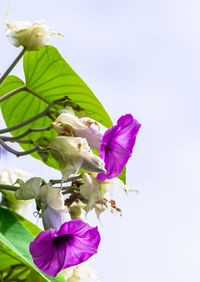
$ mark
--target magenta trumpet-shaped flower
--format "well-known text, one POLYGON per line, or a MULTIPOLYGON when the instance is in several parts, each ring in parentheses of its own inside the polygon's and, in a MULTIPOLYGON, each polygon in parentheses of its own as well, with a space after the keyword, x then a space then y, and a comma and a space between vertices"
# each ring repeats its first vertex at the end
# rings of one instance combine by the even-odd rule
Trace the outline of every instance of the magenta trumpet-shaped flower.
POLYGON ((97 177, 98 180, 102 181, 113 178, 119 175, 126 164, 132 153, 133 148, 135 144, 137 134, 141 125, 138 122, 131 114, 127 114, 120 117, 117 122, 117 125, 112 126, 111 128, 106 131, 103 137, 99 152, 100 153, 100 157, 104 160, 105 164, 106 173, 99 173, 97 177))
POLYGON ((69 267, 77 265, 89 259, 93 255, 97 252, 98 246, 100 242, 100 235, 98 231, 97 227, 92 227, 86 223, 81 220, 77 219, 78 220, 72 220, 61 225, 60 230, 51 229, 41 232, 30 245, 29 249, 32 256, 34 262, 38 268, 48 275, 54 277, 62 270, 69 267))

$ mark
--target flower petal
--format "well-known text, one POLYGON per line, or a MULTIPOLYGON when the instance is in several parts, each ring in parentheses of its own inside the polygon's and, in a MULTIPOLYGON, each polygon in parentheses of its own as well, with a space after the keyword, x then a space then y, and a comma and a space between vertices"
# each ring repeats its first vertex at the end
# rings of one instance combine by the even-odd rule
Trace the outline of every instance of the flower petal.
POLYGON ((131 114, 128 114, 123 116, 118 120, 117 125, 112 126, 111 128, 106 131, 103 137, 102 142, 100 148, 100 157, 104 160, 105 164, 106 173, 99 173, 97 177, 98 180, 103 181, 107 179, 110 179, 119 175, 126 164, 131 155, 133 148, 135 144, 137 134, 141 125, 137 121, 131 114))
POLYGON ((93 228, 88 224, 80 220, 73 220, 62 224, 59 231, 53 230, 53 229, 41 232, 30 245, 30 252, 33 258, 34 263, 44 272, 49 275, 55 277, 57 273, 66 268, 77 265, 85 261, 97 252, 98 246, 100 242, 100 235, 98 231, 97 227, 93 228))

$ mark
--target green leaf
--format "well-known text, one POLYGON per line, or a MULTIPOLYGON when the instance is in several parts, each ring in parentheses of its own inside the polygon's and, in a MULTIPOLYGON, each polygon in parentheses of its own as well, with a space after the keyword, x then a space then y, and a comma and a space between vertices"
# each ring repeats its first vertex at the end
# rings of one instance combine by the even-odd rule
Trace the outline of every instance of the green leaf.
POLYGON ((41 229, 31 222, 18 214, 13 212, 18 221, 28 230, 30 234, 31 234, 35 237, 42 231, 41 229))
POLYGON ((27 278, 26 277, 26 282, 37 282, 35 281, 39 282, 43 282, 45 280, 39 275, 37 275, 39 274, 34 271, 31 271, 27 278))
POLYGON ((29 252, 29 246, 30 242, 34 240, 34 236, 32 234, 36 232, 37 233, 30 222, 25 223, 26 219, 22 219, 20 216, 16 216, 16 214, 5 208, 0 207, 0 240, 1 244, 0 249, 0 258, 4 258, 6 262, 2 266, 4 269, 8 264, 8 258, 11 258, 10 262, 15 265, 20 263, 26 266, 36 272, 41 277, 42 281, 46 281, 61 282, 65 281, 62 275, 60 274, 55 278, 50 277, 45 274, 38 269, 33 262, 31 256, 29 252), (31 230, 30 232, 27 230, 31 230))
POLYGON ((26 86, 34 92, 39 97, 45 101, 51 102, 56 99, 63 98, 61 97, 67 96, 75 103, 82 107, 87 114, 92 118, 98 121, 108 128, 113 124, 110 118, 102 105, 90 89, 85 83, 74 71, 67 63, 62 57, 56 48, 51 46, 45 46, 38 51, 26 52, 24 59, 24 70, 26 81, 26 86))
MULTIPOLYGON (((86 114, 93 119, 96 120, 108 128, 112 126, 112 121, 104 108, 88 86, 84 82, 67 63, 62 57, 56 48, 49 46, 45 46, 38 51, 26 52, 24 56, 24 71, 26 83, 25 84, 22 80, 15 76, 8 76, 0 87, 0 96, 1 96, 15 89, 25 85, 29 90, 18 93, 6 100, 2 104, 2 113, 7 126, 9 127, 28 119, 43 111, 52 101, 62 98, 66 96, 71 99, 71 102, 76 104, 81 107, 86 114)), ((11 132, 13 136, 19 135, 29 128, 32 127, 45 127, 50 125, 52 121, 49 117, 45 116, 20 129, 11 132)), ((41 160, 45 161, 46 164, 54 168, 59 169, 59 163, 53 158, 51 154, 41 154, 35 153, 31 155, 41 160)), ((31 139, 35 142, 42 137, 52 138, 58 134, 53 130, 43 132, 33 133, 23 139, 31 139)), ((21 144, 21 146, 25 151, 34 147, 29 144, 21 144)))
POLYGON ((126 166, 125 166, 122 171, 120 175, 118 177, 126 186, 126 166))

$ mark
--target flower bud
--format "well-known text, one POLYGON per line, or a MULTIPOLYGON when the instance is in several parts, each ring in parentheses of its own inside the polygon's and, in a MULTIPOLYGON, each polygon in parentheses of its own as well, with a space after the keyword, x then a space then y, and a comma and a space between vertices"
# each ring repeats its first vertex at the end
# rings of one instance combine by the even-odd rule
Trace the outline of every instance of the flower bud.
POLYGON ((25 182, 25 183, 19 179, 18 181, 20 184, 20 188, 16 191, 15 195, 17 200, 25 200, 34 199, 39 197, 40 189, 40 187, 43 181, 44 180, 38 177, 34 177, 25 182))
POLYGON ((75 205, 71 205, 69 208, 69 212, 72 219, 80 219, 84 221, 86 221, 86 213, 85 208, 88 206, 79 200, 75 205))
POLYGON ((12 44, 17 47, 22 46, 27 50, 30 51, 37 50, 41 48, 41 47, 45 45, 50 35, 56 34, 56 33, 52 31, 45 21, 41 20, 40 21, 36 21, 34 24, 28 21, 21 21, 11 22, 5 21, 5 23, 7 27, 6 34, 10 39, 12 44))
POLYGON ((58 136, 58 137, 53 138, 49 145, 49 147, 57 152, 62 156, 62 160, 64 164, 65 167, 63 171, 63 176, 66 180, 72 172, 81 168, 85 169, 86 170, 95 172, 104 171, 104 163, 101 158, 98 157, 91 151, 85 138, 75 137, 58 136))
POLYGON ((38 197, 42 203, 44 205, 51 208, 56 210, 60 210, 65 209, 64 200, 62 193, 60 188, 54 188, 47 184, 41 186, 39 195, 38 197))
POLYGON ((50 229, 50 228, 58 230, 62 224, 70 220, 71 220, 70 216, 68 212, 67 208, 66 208, 62 210, 58 210, 48 207, 47 207, 42 215, 42 219, 44 228, 46 230, 50 229))

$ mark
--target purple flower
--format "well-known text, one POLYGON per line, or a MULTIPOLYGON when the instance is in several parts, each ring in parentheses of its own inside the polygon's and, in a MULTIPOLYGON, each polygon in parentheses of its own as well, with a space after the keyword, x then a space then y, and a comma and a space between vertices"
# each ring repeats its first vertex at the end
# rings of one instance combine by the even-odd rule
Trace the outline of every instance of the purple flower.
POLYGON ((119 175, 126 164, 132 153, 133 148, 135 143, 137 134, 141 125, 138 122, 131 114, 127 114, 120 117, 117 122, 117 125, 112 126, 111 128, 106 131, 103 137, 99 153, 100 153, 100 157, 104 160, 105 164, 106 173, 99 173, 97 177, 98 180, 102 181, 113 178, 119 175))
POLYGON ((63 223, 58 231, 54 229, 51 229, 41 232, 30 245, 29 249, 32 256, 34 262, 38 268, 48 275, 54 277, 62 270, 69 267, 77 265, 89 259, 93 255, 97 252, 98 246, 100 242, 100 235, 98 231, 97 227, 92 227, 86 223, 81 220, 77 219, 78 220, 72 220, 68 222, 63 223))

